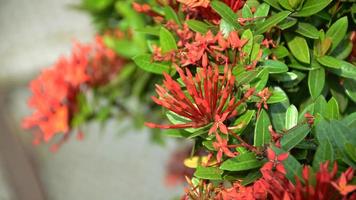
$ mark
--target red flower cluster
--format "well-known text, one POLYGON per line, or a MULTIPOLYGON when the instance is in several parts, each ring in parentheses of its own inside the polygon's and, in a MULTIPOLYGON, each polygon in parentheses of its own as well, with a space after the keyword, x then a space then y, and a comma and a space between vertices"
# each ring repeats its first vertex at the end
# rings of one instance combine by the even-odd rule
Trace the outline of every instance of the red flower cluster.
POLYGON ((303 184, 298 178, 295 185, 286 178, 285 174, 278 171, 274 171, 266 169, 261 169, 262 174, 262 178, 254 182, 254 184, 250 186, 242 186, 238 181, 230 188, 222 190, 219 194, 217 200, 229 200, 238 199, 255 200, 259 199, 263 200, 265 199, 282 200, 335 200, 339 199, 352 200, 356 199, 356 185, 347 185, 347 182, 353 178, 354 169, 350 168, 341 174, 340 178, 336 178, 336 164, 333 171, 329 172, 328 167, 328 163, 321 164, 319 171, 314 175, 309 173, 310 169, 307 166, 303 168, 303 184))
POLYGON ((93 87, 106 83, 119 69, 122 66, 123 60, 116 57, 114 52, 104 46, 102 38, 97 36, 94 45, 86 45, 75 43, 70 57, 60 57, 58 61, 50 68, 46 69, 34 80, 30 84, 30 88, 32 95, 28 102, 29 106, 36 110, 33 114, 23 120, 23 127, 27 129, 37 127, 41 130, 36 134, 35 142, 38 143, 43 140, 47 142, 57 133, 67 134, 70 129, 70 121, 73 113, 76 109, 76 97, 84 84, 93 87))
POLYGON ((220 75, 217 67, 208 66, 198 70, 194 77, 190 70, 186 68, 185 74, 182 69, 177 67, 178 72, 184 85, 182 86, 171 78, 168 74, 164 74, 165 77, 164 86, 156 85, 156 91, 159 97, 152 96, 154 102, 183 117, 187 118, 189 122, 180 124, 162 125, 151 123, 145 123, 147 127, 156 128, 196 128, 203 127, 213 122, 213 124, 209 133, 215 132, 218 128, 223 133, 227 134, 228 133, 226 125, 223 123, 228 119, 234 117, 238 114, 236 108, 253 94, 254 90, 253 88, 247 91, 242 98, 237 97, 234 91, 235 77, 231 75, 231 71, 226 65, 224 71, 224 75, 220 75), (185 86, 187 93, 183 90, 185 86))
MULTIPOLYGON (((232 31, 226 39, 221 32, 220 32, 215 35, 209 31, 204 35, 198 33, 192 32, 185 24, 181 30, 176 24, 172 23, 168 23, 166 27, 176 32, 176 33, 179 38, 178 45, 179 49, 172 52, 162 53, 160 49, 156 47, 152 58, 156 61, 171 61, 179 65, 184 66, 192 65, 197 67, 201 66, 205 67, 209 65, 209 61, 213 63, 223 65, 227 64, 232 66, 236 65, 238 61, 243 60, 244 56, 245 56, 241 50, 246 43, 248 39, 241 39, 236 31, 232 31), (233 58, 229 58, 226 54, 226 50, 230 50, 234 51, 233 58)), ((262 55, 262 50, 260 54, 262 55)))

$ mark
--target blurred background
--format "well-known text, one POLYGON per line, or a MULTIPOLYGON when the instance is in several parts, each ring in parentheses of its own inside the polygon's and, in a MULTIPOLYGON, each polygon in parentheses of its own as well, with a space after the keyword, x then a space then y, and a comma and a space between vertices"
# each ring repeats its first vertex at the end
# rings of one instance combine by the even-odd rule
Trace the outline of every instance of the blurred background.
POLYGON ((60 55, 68 55, 74 39, 84 42, 92 41, 94 30, 87 14, 70 8, 69 6, 80 2, 76 0, 0 0, 0 25, 1 29, 0 46, 0 200, 42 200, 46 199, 55 200, 127 199, 152 199, 159 200, 173 199, 183 192, 183 187, 167 188, 164 183, 165 167, 172 152, 176 147, 176 143, 172 140, 167 140, 164 147, 151 144, 147 131, 127 131, 126 127, 131 125, 129 121, 118 122, 114 121, 109 122, 105 129, 94 123, 87 125, 84 130, 86 134, 83 141, 71 139, 61 147, 57 153, 51 153, 46 145, 33 146, 31 133, 20 130, 21 119, 32 112, 26 107, 26 102, 30 94, 27 88, 28 82, 36 76, 42 68, 49 66, 54 63, 60 55))

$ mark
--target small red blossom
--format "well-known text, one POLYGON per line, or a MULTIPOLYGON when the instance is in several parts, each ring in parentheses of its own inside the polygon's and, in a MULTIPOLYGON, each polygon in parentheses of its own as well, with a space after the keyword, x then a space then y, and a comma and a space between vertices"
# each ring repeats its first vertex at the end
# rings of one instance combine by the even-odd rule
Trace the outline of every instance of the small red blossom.
POLYGON ((309 125, 313 125, 314 123, 315 117, 309 113, 305 113, 304 117, 306 118, 307 122, 309 125))
POLYGON ((257 109, 258 107, 258 111, 259 113, 262 108, 262 105, 267 111, 268 107, 267 100, 269 99, 272 94, 269 90, 268 88, 265 88, 256 95, 260 97, 260 101, 256 103, 257 109))
POLYGON ((341 195, 345 196, 352 192, 356 190, 356 185, 347 185, 347 179, 345 173, 342 173, 341 176, 337 182, 331 182, 332 185, 339 191, 341 195))
POLYGON ((229 148, 233 148, 237 146, 238 145, 228 145, 228 141, 225 139, 221 138, 221 136, 217 133, 215 133, 217 142, 213 142, 213 147, 218 151, 217 156, 217 162, 220 163, 222 158, 223 154, 229 157, 235 157, 237 154, 237 152, 231 152, 229 148))
POLYGON ((279 172, 283 174, 286 174, 286 171, 282 162, 284 160, 288 158, 289 153, 283 153, 279 155, 275 155, 277 154, 270 148, 268 148, 267 151, 267 157, 269 161, 262 167, 262 170, 270 170, 270 171, 274 170, 279 172))

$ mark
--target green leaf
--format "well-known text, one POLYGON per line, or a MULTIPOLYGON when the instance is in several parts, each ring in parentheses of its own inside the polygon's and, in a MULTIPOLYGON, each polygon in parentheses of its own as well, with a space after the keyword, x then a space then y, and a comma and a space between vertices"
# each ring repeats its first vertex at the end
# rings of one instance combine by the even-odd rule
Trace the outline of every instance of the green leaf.
POLYGON ((333 69, 329 68, 329 72, 330 71, 335 74, 342 77, 347 78, 353 79, 356 80, 356 66, 348 62, 344 61, 340 61, 341 66, 340 69, 333 69))
POLYGON ((296 30, 294 31, 302 35, 303 36, 313 39, 318 39, 319 37, 319 31, 312 25, 308 23, 299 22, 296 30))
POLYGON ((271 96, 270 97, 267 101, 268 104, 270 104, 282 102, 288 100, 288 97, 284 91, 279 87, 275 87, 273 91, 271 96))
POLYGON ((321 68, 317 69, 309 71, 308 78, 308 87, 312 98, 315 99, 320 95, 324 87, 325 81, 325 72, 324 68, 321 68))
POLYGON ((151 55, 147 54, 142 54, 144 55, 139 55, 134 57, 133 59, 136 65, 140 67, 140 68, 144 70, 152 73, 161 74, 164 72, 168 73, 171 71, 171 67, 168 65, 167 65, 160 63, 155 62, 151 62, 151 55))
POLYGON ((229 6, 222 2, 218 1, 212 1, 210 5, 223 19, 234 27, 237 28, 239 27, 239 24, 237 22, 237 17, 236 13, 233 12, 229 6))
POLYGON ((167 20, 172 20, 177 24, 180 26, 182 25, 175 11, 169 6, 165 6, 164 8, 165 16, 167 20))
POLYGON ((242 171, 257 168, 261 166, 262 164, 262 162, 256 159, 256 156, 251 152, 247 153, 244 153, 237 156, 233 158, 231 158, 222 163, 222 164, 220 167, 220 169, 230 171, 242 171))
POLYGON ((270 74, 274 74, 283 73, 288 71, 288 66, 283 62, 275 60, 266 60, 264 63, 264 68, 268 69, 268 70, 270 74))
POLYGON ((289 1, 287 0, 278 0, 279 4, 284 8, 288 10, 293 11, 293 9, 289 3, 289 1))
POLYGON ((261 178, 262 175, 260 171, 258 170, 256 171, 255 171, 248 173, 241 183, 241 185, 245 186, 250 184, 254 182, 260 178, 261 178))
POLYGON ((289 55, 289 52, 285 46, 279 45, 281 46, 277 46, 277 47, 272 49, 272 53, 279 59, 283 58, 289 55))
MULTIPOLYGON (((271 7, 267 4, 265 3, 261 3, 263 4, 260 4, 256 10, 255 14, 254 12, 254 16, 255 18, 266 17, 268 15, 270 8, 271 7)), ((264 21, 264 19, 260 20, 263 21, 264 21)))
POLYGON ((347 164, 353 167, 356 167, 356 162, 349 158, 346 148, 345 144, 350 143, 354 145, 356 144, 356 136, 353 132, 352 130, 345 126, 342 122, 334 120, 328 122, 325 120, 323 120, 317 124, 316 129, 316 133, 318 141, 328 140, 329 143, 340 153, 341 159, 342 160, 347 164))
POLYGON ((219 27, 220 31, 223 35, 223 36, 227 38, 230 34, 231 32, 235 30, 235 28, 230 24, 223 19, 220 20, 220 25, 219 27))
MULTIPOLYGON (((246 71, 245 71, 241 73, 235 70, 233 70, 233 75, 237 77, 236 78, 237 83, 239 86, 250 83, 253 80, 257 77, 260 72, 260 70, 254 69, 256 70, 246 71)), ((238 68, 233 68, 236 69, 238 68)))
POLYGON ((348 27, 348 20, 346 16, 339 19, 327 30, 326 35, 327 38, 331 38, 332 44, 331 51, 335 49, 338 45, 345 37, 348 27))
POLYGON ((241 126, 241 128, 237 129, 236 133, 240 135, 250 122, 255 114, 255 110, 247 110, 244 114, 238 117, 233 124, 233 126, 241 126))
POLYGON ((266 85, 268 80, 269 74, 268 70, 266 69, 262 69, 257 75, 255 80, 251 82, 251 86, 255 88, 257 92, 262 90, 266 85))
POLYGON ((265 0, 263 1, 269 4, 269 5, 278 10, 282 10, 282 9, 279 4, 278 1, 274 0, 265 0))
POLYGON ((356 162, 356 146, 349 143, 346 143, 345 146, 345 150, 348 156, 355 162, 356 162))
POLYGON ((177 50, 176 42, 173 35, 167 29, 163 27, 161 27, 160 32, 160 45, 163 53, 168 52, 172 50, 177 50))
POLYGON ((332 97, 327 104, 327 115, 325 117, 329 119, 339 119, 340 116, 339 111, 339 107, 337 102, 335 98, 333 97, 332 97))
POLYGON ((305 38, 295 35, 293 35, 289 33, 285 33, 284 35, 286 39, 288 47, 295 58, 301 62, 308 64, 310 63, 310 55, 308 45, 305 39, 305 38))
POLYGON ((242 47, 242 52, 244 52, 246 56, 250 56, 252 50, 253 44, 253 34, 251 30, 249 29, 248 29, 244 31, 241 36, 241 39, 247 39, 247 43, 242 47))
POLYGON ((293 105, 290 105, 287 110, 286 114, 285 125, 285 129, 288 130, 296 126, 298 122, 298 112, 297 108, 293 105))
POLYGON ((222 180, 222 177, 223 171, 218 168, 212 167, 206 167, 198 166, 194 174, 195 177, 203 179, 214 180, 222 180))
POLYGON ((140 47, 131 41, 129 40, 119 39, 121 40, 114 39, 110 37, 104 37, 104 42, 108 47, 112 49, 118 54, 126 58, 131 58, 136 55, 143 53, 145 49, 140 48, 140 47), (126 48, 123 48, 124 47, 126 48))
POLYGON ((281 145, 284 150, 289 151, 297 145, 307 136, 311 129, 310 128, 308 124, 302 124, 304 125, 297 126, 289 130, 281 139, 281 145))
POLYGON ((185 22, 187 23, 189 28, 194 31, 196 32, 203 33, 203 34, 207 33, 209 29, 209 25, 206 24, 206 23, 196 20, 189 20, 185 22))
MULTIPOLYGON (((273 79, 280 82, 288 82, 284 84, 286 85, 284 86, 291 84, 292 84, 294 88, 294 81, 297 80, 299 75, 297 73, 293 72, 286 72, 281 74, 276 74, 272 75, 273 79)), ((296 82, 295 84, 297 84, 296 82)))
POLYGON ((325 96, 320 95, 315 101, 314 106, 314 115, 318 113, 322 116, 326 116, 327 114, 327 103, 324 97, 325 96))
POLYGON ((281 30, 285 30, 290 28, 294 26, 296 23, 297 25, 298 20, 294 18, 288 17, 287 18, 283 20, 283 21, 278 24, 278 26, 281 30))
POLYGON ((325 56, 317 58, 317 60, 321 65, 331 68, 336 69, 340 69, 343 63, 342 62, 344 61, 335 58, 331 56, 325 56))
POLYGON ((325 162, 328 161, 331 163, 333 163, 334 159, 334 152, 333 148, 331 144, 328 140, 321 140, 320 142, 319 140, 319 145, 314 156, 313 163, 313 168, 315 169, 319 169, 320 164, 325 162))
POLYGON ((271 123, 269 117, 267 113, 264 109, 262 109, 257 119, 254 134, 254 146, 264 146, 264 145, 269 143, 271 139, 268 127, 272 124, 271 123))
POLYGON ((272 124, 274 129, 279 132, 284 131, 285 125, 286 111, 290 104, 288 100, 286 100, 286 101, 274 104, 272 104, 269 106, 269 110, 268 110, 271 117, 272 124))
POLYGON ((291 12, 287 11, 283 11, 273 15, 264 21, 265 22, 258 23, 257 27, 258 27, 255 32, 255 34, 261 34, 267 31, 271 28, 276 25, 280 22, 282 21, 289 16, 291 12))
POLYGON ((136 32, 143 33, 151 35, 159 36, 160 28, 161 27, 157 27, 148 26, 144 27, 135 29, 136 32))
POLYGON ((242 13, 242 17, 245 18, 252 18, 253 16, 253 15, 249 6, 247 5, 249 4, 245 4, 242 9, 241 11, 242 13))
POLYGON ((295 16, 302 17, 304 17, 312 15, 317 13, 322 10, 333 1, 331 0, 306 0, 306 1, 303 6, 301 10, 295 14, 295 16))
POLYGON ((356 80, 352 79, 345 79, 344 82, 344 86, 346 94, 347 94, 352 101, 356 103, 356 80))
MULTIPOLYGON (((287 172, 286 177, 294 184, 297 176, 299 178, 299 180, 303 180, 302 175, 302 166, 290 153, 288 157, 288 158, 282 162, 287 172)), ((287 152, 274 146, 271 146, 272 150, 278 155, 287 152)))

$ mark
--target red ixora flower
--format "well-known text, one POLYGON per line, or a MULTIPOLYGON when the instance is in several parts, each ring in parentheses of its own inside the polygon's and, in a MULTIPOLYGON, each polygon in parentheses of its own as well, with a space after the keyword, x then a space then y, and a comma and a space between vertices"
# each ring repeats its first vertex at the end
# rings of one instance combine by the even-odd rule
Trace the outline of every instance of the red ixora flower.
POLYGON ((276 154, 271 148, 267 148, 267 157, 269 160, 262 168, 261 170, 267 170, 272 171, 274 170, 279 172, 283 174, 286 174, 286 171, 283 164, 282 163, 283 160, 287 159, 289 154, 288 152, 280 154, 281 155, 276 155, 276 154))
POLYGON ((212 128, 214 132, 218 127, 220 131, 227 134, 227 128, 224 121, 237 115, 237 107, 246 100, 253 94, 254 90, 253 88, 247 91, 244 96, 240 99, 236 96, 234 91, 235 77, 231 74, 231 70, 226 66, 225 67, 223 76, 219 74, 218 67, 213 67, 209 66, 207 67, 199 68, 194 77, 188 68, 186 68, 185 73, 182 68, 177 67, 178 72, 184 85, 182 86, 176 81, 173 80, 168 74, 164 74, 165 79, 163 83, 164 87, 156 84, 156 91, 159 97, 152 96, 153 101, 160 105, 177 114, 190 120, 186 123, 178 124, 164 125, 147 122, 144 124, 151 128, 162 128, 166 129, 171 128, 196 128, 203 127, 213 122, 212 128), (182 89, 186 87, 187 93, 182 89))
POLYGON ((234 148, 238 146, 236 145, 228 145, 228 141, 225 139, 221 138, 221 136, 217 133, 215 133, 217 142, 213 142, 213 147, 218 151, 217 156, 217 162, 220 163, 223 155, 224 154, 229 157, 235 157, 237 154, 237 152, 231 152, 229 148, 234 148))
POLYGON ((116 57, 114 52, 110 49, 106 48, 101 37, 97 36, 94 44, 89 45, 85 45, 75 42, 71 56, 67 57, 60 57, 58 61, 50 68, 46 69, 35 79, 30 84, 30 88, 32 95, 28 102, 29 106, 36 110, 33 114, 23 120, 22 126, 27 129, 37 127, 41 130, 35 134, 35 139, 34 143, 37 144, 41 141, 49 141, 57 134, 61 134, 66 136, 62 140, 66 139, 70 128, 70 122, 76 107, 76 97, 81 91, 81 85, 85 85, 93 87, 104 84, 113 77, 123 64, 123 60, 116 57))

